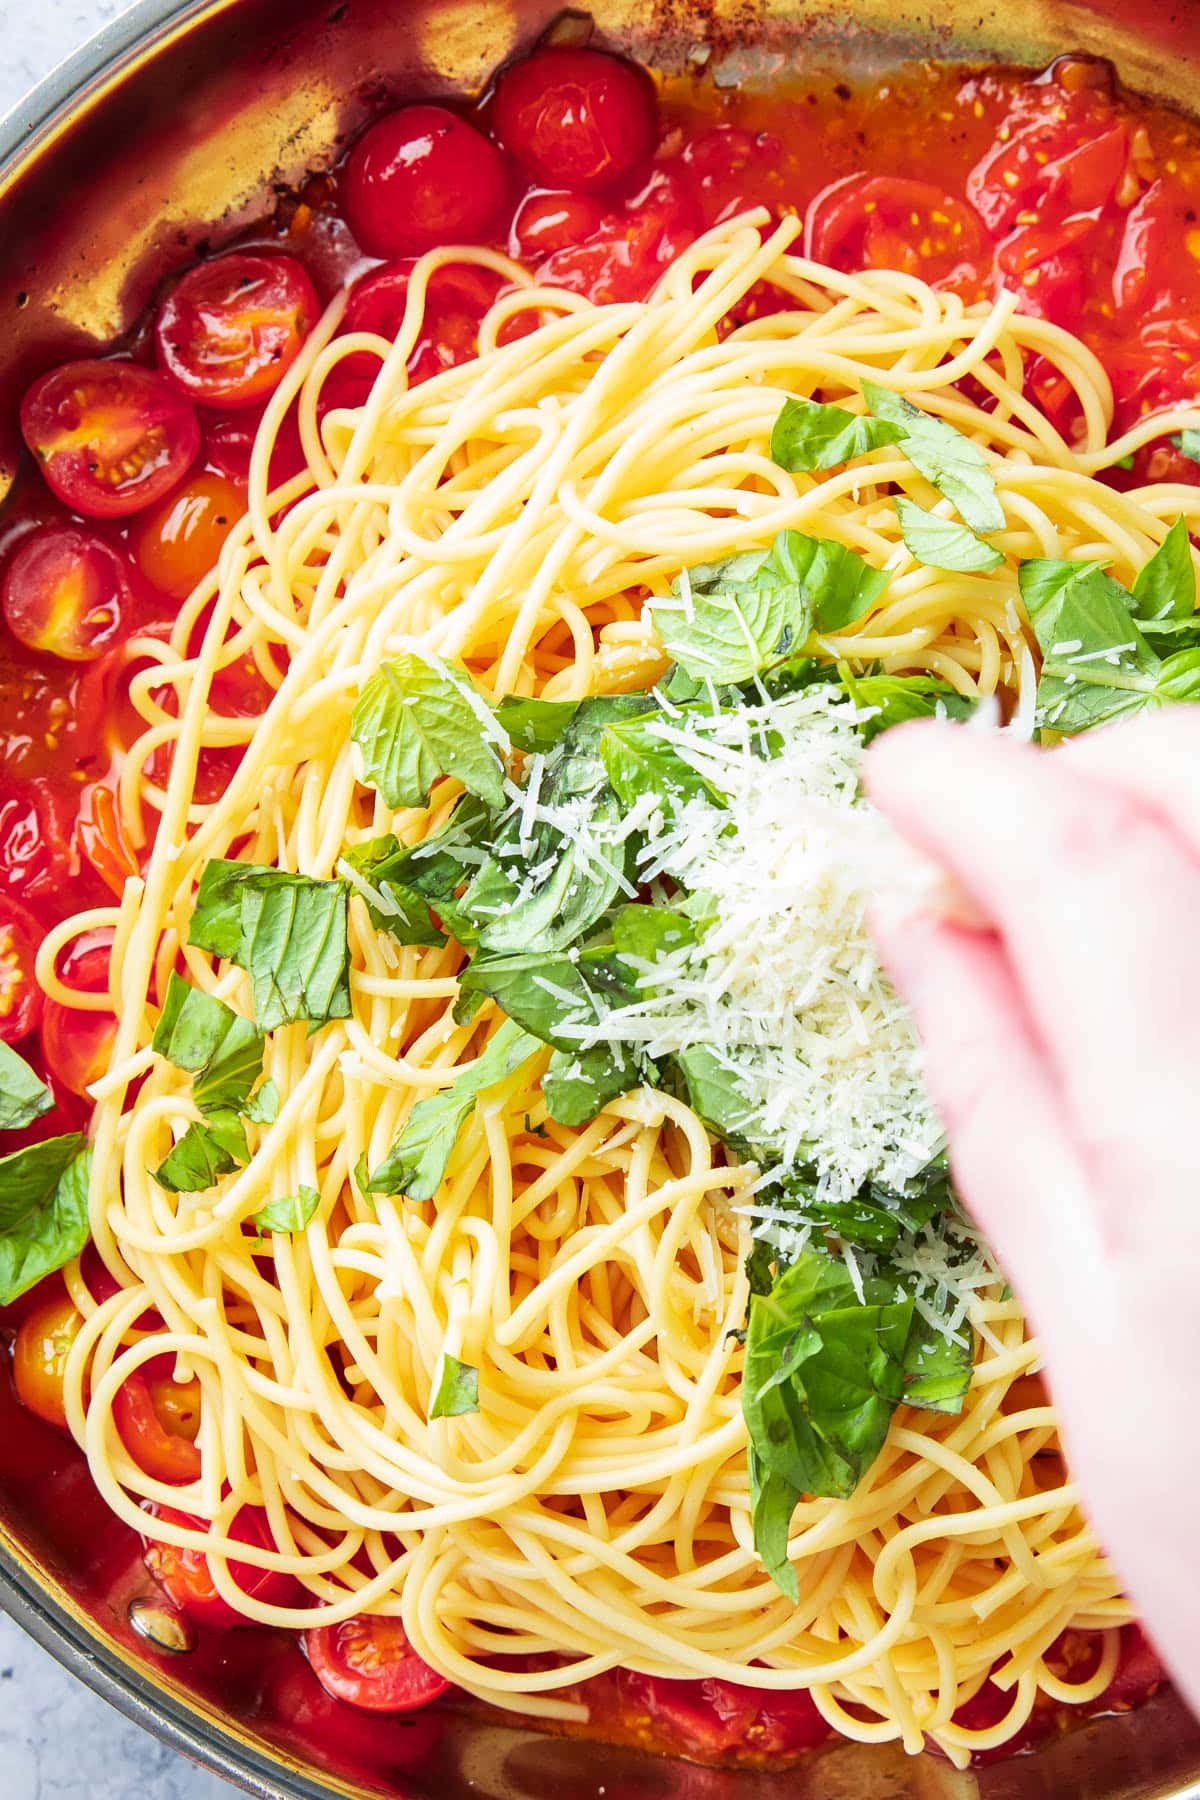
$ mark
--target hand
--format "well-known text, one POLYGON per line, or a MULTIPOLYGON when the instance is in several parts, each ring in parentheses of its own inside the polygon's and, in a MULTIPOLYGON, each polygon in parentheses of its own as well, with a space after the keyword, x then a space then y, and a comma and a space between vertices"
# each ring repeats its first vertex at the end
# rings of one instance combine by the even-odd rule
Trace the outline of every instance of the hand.
POLYGON ((904 914, 882 911, 874 927, 889 971, 914 1013, 925 1045, 929 1090, 945 1124, 957 1189, 996 1250, 1039 1335, 1070 1461, 1087 1497, 1089 1515, 1183 1692, 1200 1711, 1200 709, 1181 708, 1091 734, 1050 753, 948 724, 913 724, 882 734, 865 761, 867 792, 906 839, 940 863, 970 899, 969 922, 933 907, 904 914))

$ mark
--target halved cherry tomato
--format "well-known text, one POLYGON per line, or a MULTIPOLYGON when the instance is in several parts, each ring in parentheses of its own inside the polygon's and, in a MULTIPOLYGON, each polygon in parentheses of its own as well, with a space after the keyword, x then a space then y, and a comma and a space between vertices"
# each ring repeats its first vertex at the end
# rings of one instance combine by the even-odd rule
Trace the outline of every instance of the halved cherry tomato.
POLYGON ((499 75, 491 107, 497 136, 538 183, 588 192, 611 188, 652 156, 657 134, 657 110, 653 84, 643 68, 607 53, 584 48, 545 46, 509 64, 499 75))
POLYGON ((34 972, 35 960, 44 932, 34 914, 11 896, 3 895, 0 899, 0 1040, 17 1044, 37 1026, 42 1011, 43 997, 34 972))
POLYGON ((644 188, 620 209, 606 213, 598 231, 584 243, 553 252, 537 270, 539 281, 587 295, 597 304, 644 299, 667 266, 698 234, 699 222, 685 182, 677 169, 654 168, 644 188))
POLYGON ((85 904, 78 894, 70 893, 67 883, 79 874, 79 862, 72 845, 79 790, 62 781, 37 777, 19 783, 0 781, 0 887, 59 919, 85 904))
POLYGON ((599 230, 604 221, 604 211, 599 202, 586 194, 541 191, 532 193, 523 201, 514 218, 510 235, 513 256, 532 261, 582 242, 599 230))
POLYGON ((451 1683, 425 1663, 411 1647, 400 1621, 392 1616, 361 1615, 335 1625, 311 1629, 304 1634, 305 1649, 312 1668, 329 1694, 352 1705, 374 1712, 403 1712, 425 1705, 447 1691, 451 1683))
MULTIPOLYGON (((223 1630, 252 1623, 225 1600, 216 1590, 205 1552, 182 1548, 147 1538, 143 1563, 173 1603, 195 1622, 223 1630)), ((235 1584, 249 1597, 276 1606, 288 1606, 300 1590, 297 1580, 286 1572, 263 1569, 233 1560, 228 1564, 235 1584)), ((264 1509, 247 1505, 238 1510, 230 1526, 229 1537, 255 1548, 274 1550, 276 1546, 264 1509)), ((208 1528, 204 1520, 167 1507, 147 1506, 148 1514, 171 1524, 203 1532, 208 1528)))
MULTIPOLYGON (((43 1052, 48 1068, 70 1092, 85 1098, 88 1086, 106 1071, 117 1029, 117 1019, 111 1011, 86 1011, 48 998, 44 1004, 41 1031, 43 1052)), ((87 993, 105 993, 108 987, 112 934, 108 931, 89 932, 73 944, 58 967, 66 985, 87 993)))
POLYGON ((131 601, 124 559, 109 543, 84 527, 66 523, 43 526, 22 540, 4 575, 1 598, 5 620, 15 637, 30 648, 71 661, 89 661, 100 655, 119 637, 131 601))
POLYGON ((139 518, 132 532, 132 550, 143 575, 155 588, 177 600, 185 600, 202 578, 215 568, 222 546, 236 522, 246 512, 245 494, 229 480, 217 474, 200 473, 139 518))
POLYGON ((858 174, 830 184, 813 199, 806 216, 805 251, 813 260, 847 271, 885 268, 917 275, 933 285, 965 290, 980 288, 985 232, 974 209, 931 183, 893 176, 858 174))
POLYGON ((193 267, 172 289, 160 309, 154 332, 159 364, 194 401, 229 407, 258 403, 271 394, 298 355, 321 310, 316 291, 303 265, 290 256, 233 251, 193 267))
POLYGON ((113 1400, 113 1417, 125 1448, 146 1474, 166 1483, 180 1484, 196 1480, 201 1470, 201 1457, 194 1440, 199 1426, 200 1391, 198 1381, 180 1385, 166 1376, 150 1375, 140 1368, 124 1380, 113 1400))
POLYGON ((27 392, 21 405, 21 431, 50 488, 67 505, 89 517, 120 517, 134 513, 162 498, 187 471, 199 447, 199 424, 193 407, 164 376, 128 361, 114 360, 69 362, 40 377, 27 392))
MULTIPOLYGON (((504 284, 502 278, 489 270, 467 263, 446 265, 435 270, 428 283, 422 325, 407 365, 411 382, 417 383, 478 354, 478 326, 504 284)), ((403 323, 413 262, 411 258, 386 264, 354 284, 341 327, 344 332, 366 331, 394 341, 403 323)), ((338 404, 361 404, 380 369, 378 359, 365 353, 348 357, 335 372, 338 404)))
MULTIPOLYGON (((262 415, 252 409, 238 412, 211 414, 206 417, 204 428, 204 460, 214 472, 243 489, 248 484, 252 451, 262 415)), ((290 408, 272 444, 268 480, 271 488, 282 485, 306 467, 306 460, 300 438, 295 409, 290 408)))
POLYGON ((768 204, 783 187, 781 165, 785 148, 780 139, 767 132, 753 132, 734 125, 719 124, 689 140, 680 155, 704 224, 710 225, 756 205, 768 204))
POLYGON ((68 1296, 62 1295, 45 1301, 23 1321, 16 1335, 13 1353, 13 1378, 18 1396, 25 1407, 52 1425, 65 1429, 67 1424, 64 1395, 65 1368, 71 1346, 84 1320, 68 1296))
POLYGON ((417 252, 447 243, 484 241, 498 221, 509 194, 509 171, 500 151, 463 118, 441 106, 417 105, 400 108, 371 125, 350 151, 342 176, 341 192, 348 221, 361 247, 371 255, 388 256, 417 252))

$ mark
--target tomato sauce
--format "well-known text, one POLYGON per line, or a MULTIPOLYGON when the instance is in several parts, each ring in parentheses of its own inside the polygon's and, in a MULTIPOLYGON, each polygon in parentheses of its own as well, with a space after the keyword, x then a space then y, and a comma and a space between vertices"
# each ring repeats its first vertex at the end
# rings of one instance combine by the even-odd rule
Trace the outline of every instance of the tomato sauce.
MULTIPOLYGON (((751 205, 803 218, 806 253, 844 269, 897 268, 978 301, 1008 286, 1025 310, 1077 332, 1101 359, 1113 383, 1116 428, 1194 397, 1200 380, 1200 131, 1189 120, 1121 93, 1105 63, 1065 58, 1045 73, 918 64, 877 80, 796 80, 767 92, 717 88, 701 77, 656 91, 645 72, 589 49, 543 48, 505 68, 477 108, 413 104, 372 123, 335 172, 314 176, 241 242, 177 276, 111 359, 65 365, 32 383, 21 410, 30 459, 0 517, 0 1030, 51 1083, 57 1108, 21 1133, 0 1133, 0 1155, 86 1121, 85 1089, 105 1051, 108 1014, 72 1031, 35 985, 32 962, 45 931, 76 910, 112 903, 149 848, 126 841, 113 800, 114 777, 139 728, 128 685, 244 510, 250 451, 261 410, 336 284, 356 271, 343 329, 396 334, 415 256, 447 237, 507 249, 546 281, 603 302, 640 299, 700 230, 751 205)), ((403 1643, 363 1621, 309 1635, 307 1660, 291 1633, 232 1625, 198 1553, 152 1552, 106 1509, 60 1422, 62 1349, 73 1328, 62 1277, 53 1276, 0 1314, 14 1357, 0 1372, 0 1496, 35 1551, 124 1644, 135 1645, 127 1605, 158 1583, 195 1627, 196 1648, 184 1658, 138 1649, 218 1705, 345 1774, 392 1778, 437 1759, 443 1711, 412 1713, 446 1686, 403 1643)), ((619 1671, 580 1686, 592 1736, 714 1763, 785 1763, 831 1735, 810 1699, 704 1681, 663 1681, 619 1671)), ((114 1412, 129 1451, 164 1480, 188 1481, 198 1465, 193 1398, 152 1363, 123 1390, 114 1412)), ((437 272, 409 372, 418 381, 467 358, 501 278, 465 265, 437 272)), ((1003 1755, 1029 1749, 1082 1713, 1133 1706, 1160 1685, 1163 1671, 1141 1632, 1127 1627, 1114 1683, 1086 1710, 1042 1705, 1003 1755)), ((1164 436, 1113 479, 1200 481, 1200 467, 1164 436)), ((1025 371, 1027 393, 1069 439, 1075 426, 1065 385, 1035 357, 1025 371)), ((108 936, 85 937, 62 965, 64 979, 97 993, 106 987, 108 936)), ((235 667, 221 675, 221 709, 253 718, 270 696, 259 670, 235 667)), ((1050 1655, 1063 1679, 1085 1680, 1099 1653, 1098 1640, 1068 1632, 1050 1655)), ((375 364, 357 353, 334 374, 330 404, 354 404, 366 394, 375 364)), ((958 1715, 963 1726, 986 1727, 1004 1716, 1010 1698, 990 1680, 958 1715)), ((304 464, 291 420, 276 448, 272 477, 282 482, 304 464)), ((287 1605, 290 1579, 234 1566, 250 1590, 287 1605)), ((234 1535, 269 1546, 266 1516, 244 1507, 234 1535)), ((201 772, 216 793, 237 759, 234 748, 201 772)), ((743 303, 743 318, 784 304, 766 285, 743 303)), ((93 1254, 88 1281, 108 1280, 93 1254)))

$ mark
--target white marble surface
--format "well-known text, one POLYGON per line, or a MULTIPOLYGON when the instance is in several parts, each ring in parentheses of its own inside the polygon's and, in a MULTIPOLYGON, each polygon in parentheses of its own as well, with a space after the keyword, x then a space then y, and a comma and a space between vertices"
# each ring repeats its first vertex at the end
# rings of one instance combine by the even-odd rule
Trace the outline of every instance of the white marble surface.
MULTIPOLYGON (((211 1774, 199 1770, 131 1724, 67 1674, 8 1619, 0 1615, 0 1797, 4 1800, 234 1800, 235 1790, 211 1774)), ((0 0, 0 117, 45 73, 121 9, 116 0, 0 0)))

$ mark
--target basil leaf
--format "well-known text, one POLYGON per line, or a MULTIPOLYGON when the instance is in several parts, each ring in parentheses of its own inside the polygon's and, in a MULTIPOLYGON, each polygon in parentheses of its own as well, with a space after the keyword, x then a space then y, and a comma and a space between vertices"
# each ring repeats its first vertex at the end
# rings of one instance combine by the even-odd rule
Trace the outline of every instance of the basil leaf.
POLYGON ((443 1352, 438 1385, 430 1403, 429 1420, 479 1412, 478 1370, 443 1352))
POLYGON ((903 1402, 921 1409, 956 1414, 960 1412, 972 1377, 973 1359, 970 1347, 952 1342, 918 1312, 914 1311, 904 1362, 903 1402))
POLYGON ((974 711, 974 703, 937 678, 923 675, 902 676, 880 675, 856 676, 846 666, 840 670, 845 689, 860 711, 871 715, 859 718, 857 728, 864 743, 870 743, 882 731, 910 719, 928 717, 969 718, 974 711))
POLYGON ((790 1520, 802 1492, 783 1476, 763 1468, 752 1445, 748 1451, 753 1533, 756 1550, 766 1570, 784 1594, 796 1605, 799 1601, 798 1574, 787 1555, 790 1520))
POLYGON ((555 1122, 565 1126, 578 1127, 587 1124, 609 1103, 642 1083, 642 1072, 619 1047, 598 1044, 585 1049, 578 1046, 569 1051, 554 1049, 541 1084, 549 1115, 555 1122))
POLYGON ((433 922, 428 901, 417 890, 406 885, 389 872, 407 860, 408 854, 391 835, 373 839, 350 849, 339 863, 339 872, 364 902, 372 923, 402 944, 409 946, 438 946, 446 943, 445 935, 433 922))
MULTIPOLYGON (((696 942, 698 934, 695 919, 681 911, 645 904, 631 904, 618 909, 613 915, 611 927, 614 947, 621 958, 651 963, 696 942)), ((639 991, 644 994, 653 991, 641 981, 643 971, 635 972, 639 982, 639 991)))
POLYGON ((694 569, 674 584, 671 599, 651 602, 651 618, 668 654, 691 675, 725 683, 749 681, 771 662, 805 641, 811 626, 811 612, 802 589, 774 559, 770 552, 734 557, 724 564, 694 569))
POLYGON ((460 1001, 480 992, 492 997, 507 1014, 538 1039, 566 1052, 578 1052, 582 1028, 593 1025, 615 1007, 627 1005, 640 997, 634 972, 615 955, 610 946, 595 946, 573 955, 564 951, 549 955, 534 953, 478 956, 460 976, 460 1001))
POLYGON ((1191 460, 1200 462, 1200 430, 1193 428, 1185 428, 1173 435, 1170 440, 1172 444, 1191 460))
POLYGON ((277 1086, 273 1079, 269 1078, 260 1085, 241 1109, 245 1118, 262 1125, 269 1125, 277 1118, 280 1106, 280 1098, 277 1086))
POLYGON ((1021 563, 1018 575, 1027 610, 1044 657, 1037 692, 1039 725, 1070 734, 1137 711, 1156 698, 1156 684, 1162 665, 1132 618, 1130 596, 1099 564, 1033 559, 1021 563))
POLYGON ((374 1194, 403 1195, 414 1201, 427 1201, 437 1192, 461 1129, 480 1095, 512 1075, 538 1052, 541 1044, 512 1020, 505 1020, 472 1067, 460 1073, 449 1087, 416 1103, 404 1127, 382 1164, 371 1174, 367 1191, 374 1194))
POLYGON ((320 880, 259 865, 214 858, 202 871, 189 935, 192 943, 239 964, 250 976, 255 1019, 261 1032, 300 1019, 315 1025, 350 1015, 347 891, 343 882, 320 880))
POLYGON ((896 504, 904 543, 916 560, 928 567, 955 572, 980 573, 991 571, 1003 564, 1005 558, 996 548, 985 543, 965 526, 924 509, 905 497, 897 497, 896 504))
POLYGON ((547 753, 558 744, 583 703, 579 701, 551 701, 510 696, 495 705, 496 719, 515 747, 526 752, 547 753))
POLYGON ((271 1202, 252 1217, 252 1222, 260 1232, 293 1233, 303 1231, 319 1209, 321 1198, 319 1191, 312 1187, 302 1184, 297 1195, 281 1198, 271 1202))
POLYGON ((898 425, 881 418, 856 414, 835 405, 788 397, 773 429, 770 452, 773 461, 790 472, 803 472, 833 468, 877 448, 899 442, 904 434, 898 425))
POLYGON ((694 1044, 679 1052, 672 1061, 683 1080, 687 1102, 705 1125, 734 1148, 749 1148, 750 1141, 746 1134, 753 1121, 753 1108, 742 1087, 739 1073, 723 1062, 711 1047, 701 1044, 694 1044))
POLYGON ((362 755, 365 779, 392 809, 421 806, 427 803, 434 780, 451 775, 490 805, 498 808, 504 800, 503 767, 494 744, 489 742, 479 713, 486 703, 475 693, 465 672, 409 652, 383 665, 365 684, 353 713, 351 736, 362 755))
POLYGON ((21 1056, 6 1042, 0 1039, 0 1130, 20 1130, 52 1109, 55 1103, 51 1090, 33 1071, 21 1056))
POLYGON ((862 382, 862 393, 873 415, 900 427, 902 449, 917 470, 946 498, 950 500, 967 524, 980 533, 998 530, 1005 525, 1005 516, 997 497, 995 478, 987 457, 978 446, 945 421, 925 413, 897 393, 872 381, 862 382))
POLYGON ((607 726, 600 741, 600 751, 609 781, 623 806, 630 809, 644 794, 652 794, 660 801, 667 816, 680 804, 694 797, 711 796, 711 789, 704 779, 679 753, 675 746, 655 728, 664 722, 661 714, 607 726))
POLYGON ((1138 573, 1131 590, 1138 622, 1172 619, 1192 620, 1196 610, 1196 582, 1189 535, 1185 519, 1180 515, 1170 528, 1161 544, 1138 573))
POLYGON ((800 533, 788 532, 788 538, 794 567, 812 605, 814 629, 822 633, 835 632, 857 622, 875 603, 891 580, 889 572, 876 569, 854 551, 836 541, 805 537, 800 533))
POLYGON ((92 1157, 82 1133, 69 1133, 33 1144, 0 1158, 0 1305, 6 1306, 78 1255, 89 1238, 88 1195, 92 1157))
POLYGON ((242 1111, 261 1072, 264 1042, 263 1032, 216 997, 193 987, 172 971, 162 1011, 152 1039, 152 1049, 175 1065, 196 1075, 192 1094, 200 1112, 227 1109, 242 1111))
POLYGON ((170 1192, 199 1193, 213 1187, 221 1177, 249 1162, 249 1152, 243 1122, 233 1110, 215 1110, 202 1122, 192 1122, 152 1175, 159 1185, 170 1192))
POLYGON ((1156 693, 1159 700, 1173 702, 1195 702, 1200 699, 1200 647, 1194 646, 1171 655, 1163 661, 1156 681, 1156 693))

